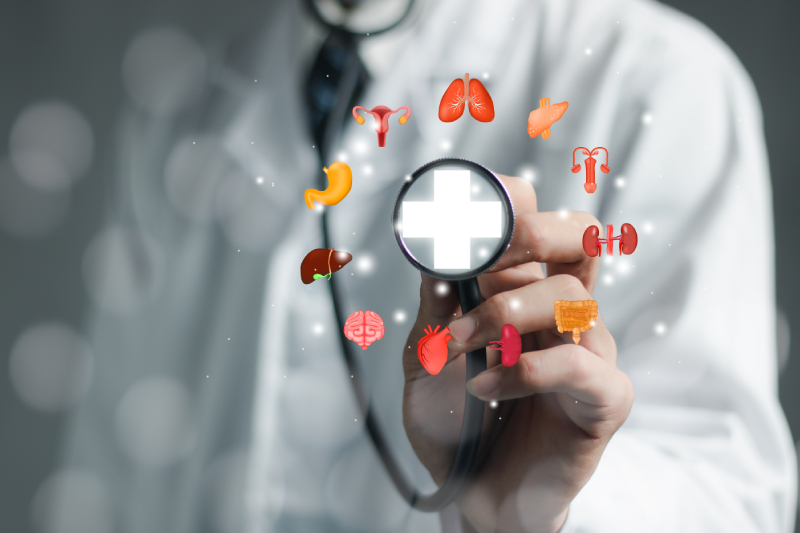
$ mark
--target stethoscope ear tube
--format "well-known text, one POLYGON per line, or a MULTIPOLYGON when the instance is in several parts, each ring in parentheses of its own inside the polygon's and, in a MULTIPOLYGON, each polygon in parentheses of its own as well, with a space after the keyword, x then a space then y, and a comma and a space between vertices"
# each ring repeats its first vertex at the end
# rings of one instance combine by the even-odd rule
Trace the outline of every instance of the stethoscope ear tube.
MULTIPOLYGON (((432 494, 423 495, 415 488, 396 457, 371 405, 370 397, 359 360, 352 350, 353 346, 344 335, 343 326, 346 315, 342 306, 343 298, 336 275, 328 281, 338 333, 340 349, 350 374, 354 392, 365 421, 367 431, 386 470, 402 497, 414 508, 426 512, 436 512, 450 504, 464 486, 466 479, 474 473, 486 403, 465 391, 465 406, 459 443, 449 472, 443 484, 432 494)), ((334 146, 334 140, 339 133, 346 115, 346 108, 355 90, 358 68, 355 61, 351 61, 344 73, 341 90, 335 107, 332 111, 321 142, 318 148, 321 160, 325 161, 334 146)), ((477 278, 457 281, 458 292, 463 314, 467 313, 482 303, 477 278)), ((466 382, 487 368, 485 347, 466 354, 466 382)), ((332 248, 328 227, 328 210, 324 210, 320 216, 324 248, 332 248)), ((325 185, 324 174, 320 173, 320 182, 325 185)))
POLYGON ((309 14, 322 26, 331 31, 336 31, 353 36, 376 36, 387 32, 395 28, 410 18, 412 11, 416 4, 416 0, 407 0, 406 8, 397 20, 391 24, 382 28, 376 28, 366 32, 356 31, 352 31, 341 24, 335 25, 328 21, 322 14, 316 4, 315 0, 305 0, 303 4, 309 14))

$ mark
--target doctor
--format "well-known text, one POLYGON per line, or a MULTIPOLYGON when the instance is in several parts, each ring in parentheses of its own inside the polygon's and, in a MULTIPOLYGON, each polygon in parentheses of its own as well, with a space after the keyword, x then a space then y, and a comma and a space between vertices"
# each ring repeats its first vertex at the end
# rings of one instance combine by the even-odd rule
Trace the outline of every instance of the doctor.
MULTIPOLYGON (((113 224, 131 234, 128 271, 157 280, 137 308, 96 308, 88 325, 98 360, 93 391, 70 425, 64 458, 69 466, 90 471, 107 485, 118 530, 126 532, 458 532, 484 531, 609 532, 791 532, 797 492, 794 448, 777 397, 772 233, 769 178, 757 97, 739 62, 713 34, 692 20, 649 0, 425 1, 413 22, 362 43, 359 52, 370 78, 357 105, 409 106, 414 112, 406 125, 393 124, 381 149, 371 128, 348 122, 331 161, 320 161, 306 120, 305 82, 325 33, 295 2, 271 2, 264 33, 218 60, 201 106, 179 117, 157 118, 135 110, 126 114, 113 224), (348 162, 354 173, 352 190, 344 202, 328 208, 332 246, 353 253, 354 262, 339 272, 348 311, 372 309, 384 318, 387 335, 362 354, 374 405, 407 471, 422 489, 431 492, 446 473, 457 437, 464 392, 458 354, 497 339, 502 324, 513 323, 524 336, 522 361, 513 368, 492 367, 468 385, 469 392, 490 401, 485 426, 499 434, 478 479, 444 512, 429 515, 410 509, 396 493, 367 438, 341 357, 326 279, 304 286, 297 271, 304 255, 321 244, 319 212, 306 209, 302 193, 333 160, 348 162), (479 279, 485 303, 462 317, 452 294, 408 265, 394 242, 389 217, 402 177, 428 161, 445 156, 471 159, 505 176, 518 215, 513 243, 499 265, 479 279), (437 105, 447 85, 467 72, 482 79, 495 103, 496 119, 484 125, 466 116, 451 124, 438 121, 437 105), (634 255, 590 260, 578 245, 583 228, 597 221, 602 225, 632 223, 640 235, 634 255), (577 348, 553 332, 553 301, 596 299, 601 317, 577 348), (414 348, 427 324, 451 326, 450 363, 439 377, 422 375, 414 348), (606 146, 612 173, 600 175, 594 195, 585 193, 582 179, 569 171, 575 146, 606 146), (528 138, 524 120, 542 97, 570 103, 548 140, 528 138), (176 394, 140 394, 166 384, 192 400, 185 425, 148 423, 176 394)), ((402 3, 354 2, 353 15, 402 10, 402 3)))

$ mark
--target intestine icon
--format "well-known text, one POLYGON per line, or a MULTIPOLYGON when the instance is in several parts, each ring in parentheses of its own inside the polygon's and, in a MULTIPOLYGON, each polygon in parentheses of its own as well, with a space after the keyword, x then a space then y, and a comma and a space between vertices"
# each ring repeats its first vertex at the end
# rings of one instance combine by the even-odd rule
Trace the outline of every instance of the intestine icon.
POLYGON ((366 119, 356 111, 360 109, 367 113, 371 113, 374 117, 375 121, 375 130, 378 136, 378 143, 379 147, 385 147, 385 142, 386 134, 389 128, 389 124, 388 120, 390 115, 406 109, 406 113, 399 118, 399 124, 402 125, 406 123, 410 117, 410 109, 407 105, 392 111, 389 107, 381 105, 368 110, 360 106, 354 107, 352 111, 353 117, 358 123, 363 125, 366 119))
POLYGON ((384 336, 385 328, 383 320, 377 313, 368 310, 366 311, 359 310, 351 314, 345 322, 344 333, 347 338, 360 346, 365 351, 370 345, 384 336))
POLYGON ((600 169, 604 173, 609 173, 610 171, 608 164, 609 155, 607 149, 600 147, 593 148, 590 152, 589 148, 579 147, 573 151, 573 163, 572 172, 577 174, 580 170, 580 163, 576 164, 575 159, 575 153, 581 149, 583 154, 589 156, 584 162, 584 165, 586 169, 586 182, 584 186, 587 193, 592 193, 596 191, 595 174, 595 168, 596 160, 591 156, 598 155, 598 150, 604 150, 606 154, 606 163, 601 165, 600 169))
POLYGON ((554 302, 554 309, 556 322, 559 333, 571 330, 574 343, 578 344, 580 340, 580 333, 592 329, 596 322, 598 311, 597 306, 597 302, 593 300, 575 301, 569 301, 559 300, 554 302))

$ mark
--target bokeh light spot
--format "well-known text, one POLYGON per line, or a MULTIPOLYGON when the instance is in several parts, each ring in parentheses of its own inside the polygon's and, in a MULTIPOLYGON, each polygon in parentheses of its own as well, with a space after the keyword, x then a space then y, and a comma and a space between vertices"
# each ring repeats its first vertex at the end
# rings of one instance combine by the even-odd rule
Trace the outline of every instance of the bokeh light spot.
POLYGON ((60 411, 74 406, 84 398, 90 387, 94 364, 94 358, 91 349, 82 336, 68 326, 55 322, 49 322, 34 325, 28 328, 19 336, 12 349, 9 361, 9 371, 12 384, 16 392, 26 405, 39 411, 52 412, 60 411))

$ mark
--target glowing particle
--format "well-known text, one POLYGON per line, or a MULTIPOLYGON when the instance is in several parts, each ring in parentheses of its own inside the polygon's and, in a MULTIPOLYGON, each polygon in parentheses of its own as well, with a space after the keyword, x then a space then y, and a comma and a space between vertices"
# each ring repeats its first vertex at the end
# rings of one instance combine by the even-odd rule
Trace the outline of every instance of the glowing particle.
POLYGON ((435 291, 437 295, 442 296, 447 296, 450 292, 450 287, 449 283, 442 281, 435 284, 435 291))

